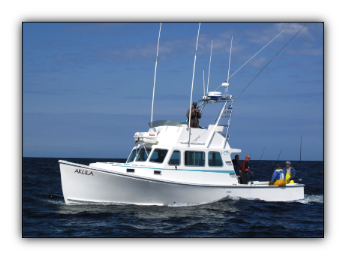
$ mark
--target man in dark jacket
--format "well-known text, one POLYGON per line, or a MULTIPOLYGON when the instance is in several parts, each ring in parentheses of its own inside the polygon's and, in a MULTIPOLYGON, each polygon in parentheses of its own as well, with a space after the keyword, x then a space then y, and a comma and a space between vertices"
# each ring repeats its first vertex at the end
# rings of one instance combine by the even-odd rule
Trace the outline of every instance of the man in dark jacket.
MULTIPOLYGON (((197 104, 195 101, 192 105, 191 118, 191 128, 199 128, 199 120, 201 117, 201 112, 196 108, 197 104)), ((187 118, 187 124, 189 128, 189 120, 190 114, 190 110, 189 108, 186 114, 187 118)))
POLYGON ((239 161, 239 155, 235 155, 235 157, 232 161, 236 175, 238 176, 240 175, 239 170, 240 170, 239 161))
POLYGON ((247 155, 245 158, 245 160, 241 163, 240 167, 241 173, 242 171, 240 179, 241 182, 239 183, 243 184, 247 184, 248 182, 248 178, 246 174, 246 173, 250 172, 249 173, 253 174, 253 173, 250 169, 249 164, 250 156, 247 155))
POLYGON ((283 171, 285 175, 286 183, 294 183, 295 174, 296 172, 294 168, 292 167, 291 166, 291 162, 289 161, 286 162, 286 166, 287 167, 283 168, 283 171))

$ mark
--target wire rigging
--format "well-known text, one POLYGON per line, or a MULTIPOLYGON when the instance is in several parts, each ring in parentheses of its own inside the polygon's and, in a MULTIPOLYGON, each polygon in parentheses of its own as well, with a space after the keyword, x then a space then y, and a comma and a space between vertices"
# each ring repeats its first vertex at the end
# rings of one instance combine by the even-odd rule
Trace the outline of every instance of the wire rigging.
MULTIPOLYGON (((245 90, 262 72, 274 59, 290 42, 294 39, 296 35, 298 35, 301 30, 305 27, 307 23, 305 23, 297 33, 293 35, 293 37, 278 51, 273 58, 271 58, 268 62, 259 72, 250 82, 241 92, 241 93, 235 98, 234 103, 238 98, 245 90)), ((287 29, 286 27, 285 31, 287 29)))
MULTIPOLYGON (((285 31, 288 27, 287 27, 283 30, 270 41, 264 46, 254 55, 246 62, 237 70, 230 76, 227 79, 227 83, 230 78, 231 78, 242 68, 249 62, 258 54, 266 47, 272 42, 285 31)), ((214 91, 216 91, 223 85, 221 85, 214 91)))

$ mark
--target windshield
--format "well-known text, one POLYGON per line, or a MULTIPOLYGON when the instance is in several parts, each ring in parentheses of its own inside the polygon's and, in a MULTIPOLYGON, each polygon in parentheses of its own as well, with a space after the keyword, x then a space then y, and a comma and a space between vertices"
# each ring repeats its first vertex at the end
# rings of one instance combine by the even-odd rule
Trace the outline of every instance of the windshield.
POLYGON ((132 150, 132 151, 127 161, 127 163, 132 162, 134 161, 136 154, 136 149, 132 150))
POLYGON ((136 161, 146 161, 151 151, 151 148, 148 148, 142 147, 140 150, 136 159, 136 161))

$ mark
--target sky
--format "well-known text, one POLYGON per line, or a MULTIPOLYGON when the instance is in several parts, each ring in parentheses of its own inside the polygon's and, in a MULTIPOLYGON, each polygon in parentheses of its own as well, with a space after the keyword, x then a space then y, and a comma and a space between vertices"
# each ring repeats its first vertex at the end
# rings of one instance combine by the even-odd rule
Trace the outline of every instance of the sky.
MULTIPOLYGON (((75 158, 82 157, 105 158, 127 158, 134 144, 133 136, 135 132, 148 130, 150 121, 157 47, 160 23, 36 23, 25 22, 22 27, 23 79, 23 157, 48 157, 75 158)), ((213 91, 227 79, 231 41, 233 36, 230 72, 230 76, 285 28, 287 29, 234 75, 229 81, 229 93, 236 97, 254 79, 234 104, 230 130, 230 147, 242 149, 240 160, 249 154, 252 159, 259 160, 265 147, 262 160, 276 160, 280 152, 280 160, 300 160, 300 140, 302 136, 302 160, 323 160, 323 125, 324 75, 323 46, 324 30, 323 23, 308 23, 300 32, 255 79, 254 78, 304 24, 300 23, 201 23, 193 86, 193 102, 203 98, 203 69, 206 88, 208 81, 208 73, 212 40, 213 44, 209 82, 209 91, 213 91)), ((160 38, 156 76, 156 86, 153 116, 154 120, 186 120, 186 112, 189 106, 198 28, 199 23, 163 23, 160 38)), ((206 127, 214 122, 220 106, 206 106, 199 124, 206 127)))

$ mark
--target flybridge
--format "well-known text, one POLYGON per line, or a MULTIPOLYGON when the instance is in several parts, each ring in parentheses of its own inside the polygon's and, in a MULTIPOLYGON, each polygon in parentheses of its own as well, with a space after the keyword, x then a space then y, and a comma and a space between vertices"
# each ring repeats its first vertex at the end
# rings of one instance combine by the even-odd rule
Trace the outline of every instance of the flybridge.
MULTIPOLYGON (((232 37, 230 49, 229 62, 228 76, 225 82, 224 82, 214 91, 209 91, 210 70, 212 57, 213 41, 211 41, 211 48, 209 65, 207 89, 205 91, 204 73, 203 69, 203 88, 204 94, 202 100, 197 102, 197 107, 202 114, 207 104, 224 103, 215 121, 215 125, 209 125, 208 130, 207 139, 205 143, 195 141, 199 137, 194 137, 191 126, 187 126, 188 136, 186 141, 181 141, 182 144, 187 144, 188 148, 191 144, 206 145, 208 148, 216 132, 219 132, 221 126, 225 128, 221 128, 226 131, 222 136, 224 137, 223 148, 226 148, 226 145, 229 140, 230 136, 229 134, 231 118, 233 110, 233 104, 244 91, 263 70, 278 54, 283 48, 306 26, 304 25, 290 40, 260 71, 250 82, 234 100, 232 95, 228 94, 229 80, 231 78, 265 48, 285 31, 288 27, 284 29, 265 45, 230 76, 230 71, 233 35, 232 37), (227 118, 227 124, 223 125, 219 125, 222 117, 227 118), (217 90, 221 87, 224 87, 224 94, 217 90)), ((159 41, 162 27, 162 23, 160 23, 160 28, 157 46, 157 51, 155 67, 154 82, 151 117, 151 121, 149 124, 152 132, 155 128, 154 124, 157 126, 181 126, 175 123, 172 125, 167 121, 153 121, 153 109, 155 89, 156 79, 157 60, 159 51, 159 41)), ((141 143, 156 144, 159 133, 157 135, 151 136, 147 133, 135 133, 135 139, 137 143, 141 143)), ((190 109, 192 106, 192 98, 194 83, 195 69, 199 35, 201 23, 199 25, 196 43, 196 50, 194 60, 192 82, 190 100, 190 109)), ((190 112, 188 122, 191 122, 191 109, 190 112)))

